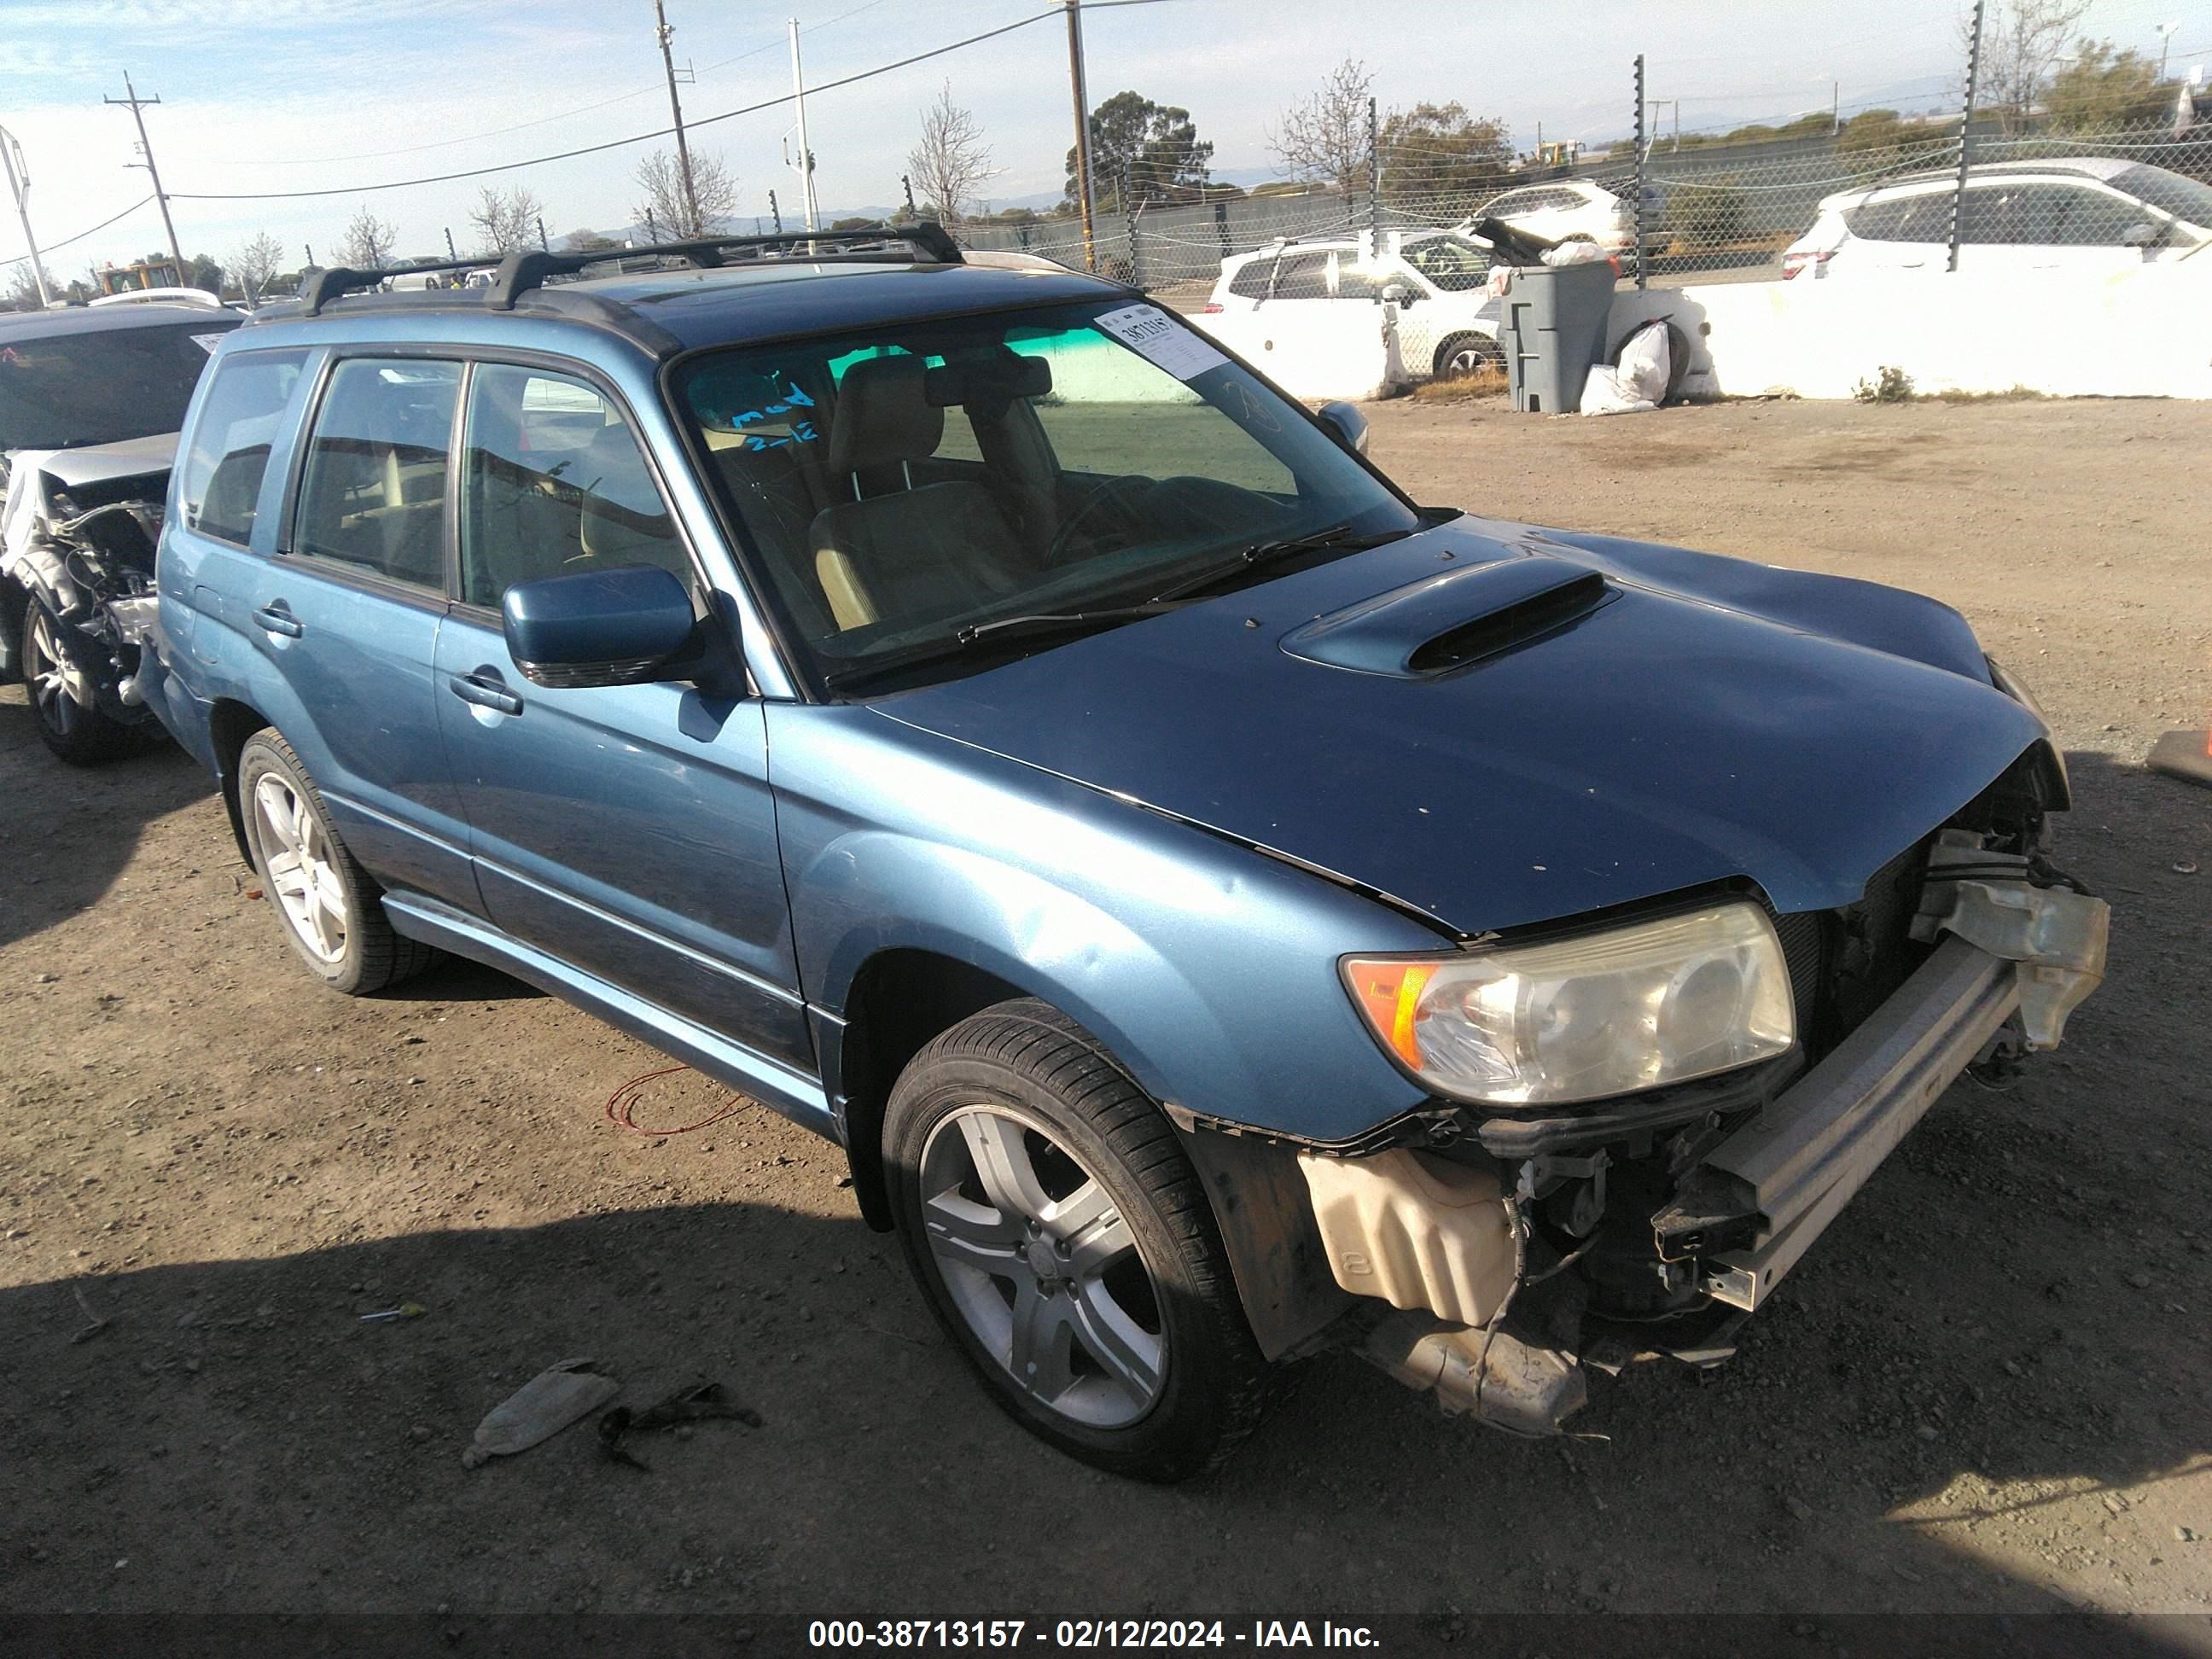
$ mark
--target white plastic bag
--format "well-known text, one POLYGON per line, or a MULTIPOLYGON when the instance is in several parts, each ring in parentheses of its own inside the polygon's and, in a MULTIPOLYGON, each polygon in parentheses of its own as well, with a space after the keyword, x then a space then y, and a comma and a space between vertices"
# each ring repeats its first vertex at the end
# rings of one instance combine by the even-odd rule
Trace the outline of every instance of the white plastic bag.
POLYGON ((1609 257, 1604 250, 1594 243, 1587 241, 1568 241, 1544 250, 1539 257, 1545 265, 1557 267, 1597 262, 1609 257))
POLYGON ((1665 399, 1671 367, 1670 350, 1666 325, 1656 319, 1640 327, 1623 347, 1617 367, 1595 366, 1591 369, 1581 399, 1580 412, 1585 415, 1604 415, 1656 410, 1665 399))

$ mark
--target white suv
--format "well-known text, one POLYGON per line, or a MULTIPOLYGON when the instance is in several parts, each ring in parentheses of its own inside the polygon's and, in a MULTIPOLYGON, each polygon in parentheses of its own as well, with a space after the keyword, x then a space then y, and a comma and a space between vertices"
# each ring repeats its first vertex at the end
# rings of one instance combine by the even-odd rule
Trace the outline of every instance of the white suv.
MULTIPOLYGON (((1495 218, 1526 234, 1552 243, 1590 242, 1615 255, 1631 253, 1636 242, 1635 213, 1632 202, 1588 179, 1563 179, 1510 190, 1483 204, 1474 219, 1495 218)), ((1647 186, 1648 222, 1647 238, 1656 250, 1662 208, 1656 190, 1647 186)))
MULTIPOLYGON (((1960 270, 1995 274, 2047 269, 2094 276, 2185 257, 2212 239, 2212 188, 2160 167, 2106 158, 2053 158, 1972 166, 1960 210, 1960 270)), ((1946 270, 1957 174, 1944 170, 1917 173, 1823 199, 1812 228, 1783 254, 1783 276, 1825 278, 1865 270, 1946 270)))
POLYGON ((1504 365, 1498 339, 1501 308, 1486 289, 1492 254, 1486 246, 1462 230, 1385 231, 1380 254, 1370 256, 1367 238, 1276 242, 1256 252, 1225 259, 1205 312, 1224 313, 1329 301, 1399 301, 1400 339, 1411 370, 1441 379, 1456 378, 1504 365))

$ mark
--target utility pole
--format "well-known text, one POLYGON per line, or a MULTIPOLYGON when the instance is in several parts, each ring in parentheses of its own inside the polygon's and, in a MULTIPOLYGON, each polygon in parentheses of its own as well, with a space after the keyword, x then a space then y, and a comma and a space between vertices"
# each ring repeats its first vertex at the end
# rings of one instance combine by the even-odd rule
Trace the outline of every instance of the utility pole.
POLYGON ((808 142, 804 84, 800 55, 799 20, 793 16, 788 21, 801 174, 805 223, 810 234, 818 229, 817 206, 813 180, 814 158, 808 142))
POLYGON ((1983 34, 1984 0, 1975 0, 1972 14, 1969 62, 1959 146, 1959 161, 1950 220, 1947 271, 1955 274, 1959 266, 1961 210, 1969 173, 1971 141, 1971 124, 1978 94, 1983 34))
POLYGON ((18 209, 31 266, 41 306, 51 304, 52 296, 32 229, 27 210, 30 178, 19 142, 3 128, 0 128, 0 161, 5 163, 9 181, 18 209))
POLYGON ((2172 35, 2180 28, 2181 23, 2178 21, 2153 26, 2162 40, 2158 80, 2162 83, 2166 77, 2172 35))
POLYGON ((550 252, 550 243, 541 214, 537 216, 536 222, 541 242, 541 251, 550 252))
POLYGON ((161 103, 159 96, 139 98, 126 70, 126 97, 123 100, 104 97, 103 103, 131 108, 139 133, 139 149, 145 157, 144 165, 149 172, 167 234, 172 253, 182 281, 184 264, 170 212, 167 196, 163 190, 143 122, 143 107, 161 103))
POLYGON ((1076 197, 1079 210, 1086 270, 1095 272, 1097 268, 1094 234, 1095 203, 1091 157, 1087 94, 1081 31, 1079 0, 1063 0, 1068 33, 1071 83, 1075 125, 1076 197))
POLYGON ((707 233, 700 216, 678 90, 678 79, 672 59, 672 29, 666 22, 663 0, 654 0, 657 38, 664 58, 684 200, 690 221, 688 234, 702 235, 707 233))
POLYGON ((1839 92, 1839 80, 1832 80, 1832 137, 1840 134, 1839 92))
POLYGON ((1381 166, 1376 100, 1370 95, 1367 100, 1367 137, 1369 150, 1370 224, 1370 259, 1380 260, 1382 251, 1382 204, 1380 183, 1381 166))

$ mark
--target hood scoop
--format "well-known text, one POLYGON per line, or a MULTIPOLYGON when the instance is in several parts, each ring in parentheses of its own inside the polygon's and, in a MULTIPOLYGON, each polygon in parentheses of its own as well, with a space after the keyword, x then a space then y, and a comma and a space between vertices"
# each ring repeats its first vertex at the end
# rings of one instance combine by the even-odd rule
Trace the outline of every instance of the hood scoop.
POLYGON ((1435 678, 1547 636, 1587 616, 1618 596, 1601 574, 1583 565, 1547 556, 1530 556, 1462 567, 1368 599, 1304 624, 1284 636, 1279 644, 1286 653, 1308 661, 1357 672, 1410 679, 1435 678))

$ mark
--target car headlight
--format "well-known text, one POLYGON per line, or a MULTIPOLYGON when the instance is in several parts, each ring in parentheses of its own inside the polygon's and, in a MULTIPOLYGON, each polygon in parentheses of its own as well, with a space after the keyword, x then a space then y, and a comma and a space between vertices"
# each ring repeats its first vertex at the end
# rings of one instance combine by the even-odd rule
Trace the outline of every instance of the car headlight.
POLYGON ((1754 905, 1734 902, 1648 923, 1556 942, 1431 957, 1353 957, 1341 963, 1347 988, 1380 1042, 1401 1063, 1440 1094, 1474 1101, 1525 1106, 1588 1101, 1688 1080, 1784 1054, 1795 1041, 1793 1000, 1787 963, 1770 919, 1754 905))

